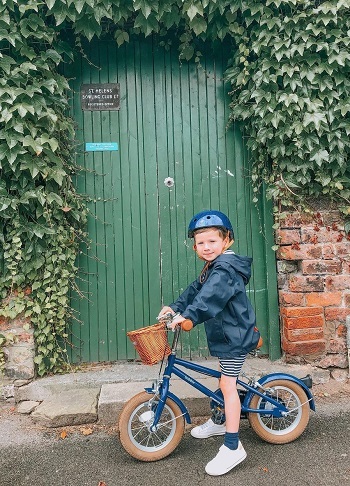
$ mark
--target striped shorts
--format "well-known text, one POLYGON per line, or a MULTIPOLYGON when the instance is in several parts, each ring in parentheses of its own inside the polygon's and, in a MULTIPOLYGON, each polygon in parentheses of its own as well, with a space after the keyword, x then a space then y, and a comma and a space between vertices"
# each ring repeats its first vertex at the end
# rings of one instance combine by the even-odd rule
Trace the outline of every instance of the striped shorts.
POLYGON ((219 358, 219 362, 220 366, 221 374, 226 376, 233 377, 238 377, 240 373, 244 363, 246 357, 246 353, 242 355, 229 359, 223 359, 219 358))

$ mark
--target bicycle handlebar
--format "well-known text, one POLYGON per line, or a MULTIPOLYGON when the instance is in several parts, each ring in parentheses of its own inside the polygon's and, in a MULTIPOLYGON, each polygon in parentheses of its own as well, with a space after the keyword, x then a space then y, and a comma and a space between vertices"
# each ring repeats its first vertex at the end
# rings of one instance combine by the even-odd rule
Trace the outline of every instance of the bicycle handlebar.
MULTIPOLYGON (((169 325, 173 320, 173 319, 179 315, 179 313, 175 314, 167 313, 160 317, 158 317, 158 320, 165 322, 167 325, 167 327, 171 327, 169 325)), ((187 332, 191 330, 194 326, 192 321, 186 318, 183 322, 179 323, 178 327, 187 332)))
POLYGON ((187 332, 191 330, 193 327, 193 322, 189 319, 187 319, 180 323, 180 325, 182 330, 187 332))

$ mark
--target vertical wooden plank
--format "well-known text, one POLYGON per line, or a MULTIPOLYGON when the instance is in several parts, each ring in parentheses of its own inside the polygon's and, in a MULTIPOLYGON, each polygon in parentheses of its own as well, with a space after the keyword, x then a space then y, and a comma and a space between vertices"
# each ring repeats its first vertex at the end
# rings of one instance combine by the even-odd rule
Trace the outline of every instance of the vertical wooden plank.
POLYGON ((148 274, 149 302, 150 316, 153 322, 158 314, 161 300, 160 289, 160 246, 159 242, 160 236, 159 222, 157 165, 156 140, 156 123, 154 106, 155 106, 154 76, 153 73, 153 45, 149 43, 148 48, 144 49, 140 61, 140 68, 142 73, 141 84, 142 108, 142 121, 144 144, 145 185, 146 223, 145 229, 147 236, 147 242, 148 252, 147 256, 148 264, 148 274))
MULTIPOLYGON (((135 61, 135 47, 133 44, 126 46, 125 57, 126 74, 125 83, 125 95, 127 100, 125 109, 127 118, 127 130, 126 135, 128 147, 128 159, 130 186, 131 241, 132 255, 132 265, 130 265, 130 270, 133 274, 133 285, 132 306, 133 308, 132 317, 126 324, 128 329, 137 329, 147 324, 149 319, 145 309, 147 302, 144 292, 142 277, 143 262, 147 253, 146 239, 143 238, 144 204, 144 197, 143 193, 144 181, 144 170, 143 161, 140 161, 139 146, 143 133, 139 131, 138 120, 140 113, 137 106, 137 101, 140 97, 141 93, 137 89, 136 76, 140 73, 136 70, 135 61)), ((133 354, 131 348, 129 353, 133 354)))
MULTIPOLYGON (((98 242, 96 250, 98 262, 98 273, 97 277, 98 293, 95 301, 97 306, 98 316, 98 352, 97 357, 98 361, 107 361, 109 356, 108 341, 107 282, 107 241, 107 235, 110 225, 110 215, 107 209, 107 204, 105 201, 111 193, 109 168, 111 160, 111 152, 94 152, 95 168, 98 175, 95 179, 96 183, 95 190, 95 195, 97 199, 96 208, 96 229, 98 237, 98 242)), ((110 142, 110 120, 108 111, 99 111, 94 113, 93 121, 94 125, 93 130, 94 141, 99 142, 110 142)), ((100 68, 96 76, 97 83, 109 83, 108 58, 108 45, 106 41, 101 41, 98 49, 94 41, 92 48, 93 52, 96 53, 96 63, 100 68)), ((91 343, 92 349, 95 343, 91 343)))
MULTIPOLYGON (((73 316, 70 323, 69 341, 72 345, 69 349, 69 356, 71 361, 76 362, 82 360, 81 349, 81 330, 86 314, 86 302, 88 293, 87 270, 87 266, 86 245, 80 244, 79 267, 79 274, 76 283, 79 290, 78 292, 73 291, 71 295, 71 305, 73 312, 73 316)), ((71 112, 75 114, 78 126, 82 126, 82 116, 79 99, 76 93, 79 93, 81 77, 81 58, 77 58, 74 62, 64 64, 64 74, 70 81, 71 92, 70 93, 70 106, 71 112)), ((76 163, 83 169, 75 176, 74 181, 77 191, 82 194, 86 193, 85 175, 82 148, 81 132, 77 131, 77 152, 76 163)))
MULTIPOLYGON (((193 205, 193 201, 198 193, 201 194, 201 189, 197 181, 193 176, 192 170, 196 163, 198 156, 198 150, 196 150, 196 142, 198 139, 196 135, 196 120, 192 121, 192 108, 197 106, 197 99, 192 101, 192 93, 191 76, 197 76, 191 70, 191 66, 186 62, 179 63, 176 54, 173 58, 173 85, 179 85, 178 91, 179 97, 176 101, 177 105, 176 107, 177 111, 176 117, 180 117, 181 127, 181 132, 177 135, 176 142, 182 146, 182 159, 177 167, 178 175, 177 179, 183 178, 184 182, 182 191, 179 194, 178 205, 183 208, 181 215, 189 213, 192 209, 193 205), (191 144, 195 139, 195 145, 191 144)), ((181 262, 178 267, 180 287, 185 289, 195 277, 194 266, 185 269, 182 262, 186 262, 186 257, 184 253, 188 248, 181 245, 182 241, 186 241, 187 237, 186 231, 187 227, 187 221, 183 221, 183 218, 178 217, 176 223, 181 262)), ((181 337, 181 351, 183 357, 191 357, 197 348, 196 342, 197 338, 197 330, 192 333, 188 334, 183 333, 181 337)))
MULTIPOLYGON (((124 285, 123 300, 122 306, 124 311, 121 317, 123 324, 120 328, 120 335, 121 343, 120 352, 123 357, 132 351, 132 345, 128 342, 125 331, 134 328, 134 285, 133 260, 132 231, 131 202, 132 196, 135 191, 134 186, 135 182, 130 178, 130 167, 131 163, 129 149, 128 119, 129 103, 128 93, 126 92, 127 80, 127 50, 129 46, 125 46, 125 48, 118 50, 119 81, 123 89, 122 103, 120 113, 120 150, 121 164, 120 168, 121 186, 122 190, 121 195, 121 222, 119 238, 123 249, 124 274, 122 280, 124 285)), ((118 330, 121 322, 118 319, 118 330)))
POLYGON ((210 185, 210 208, 216 209, 220 209, 220 200, 223 198, 219 194, 219 182, 221 177, 223 177, 221 162, 218 151, 218 132, 219 128, 217 124, 217 106, 221 98, 216 91, 216 77, 221 75, 217 71, 219 65, 216 59, 216 51, 213 56, 213 51, 207 45, 206 54, 206 75, 205 80, 206 84, 207 100, 206 110, 207 114, 207 129, 208 133, 207 137, 208 153, 208 173, 210 185))
MULTIPOLYGON (((115 252, 115 240, 114 219, 113 215, 114 209, 114 202, 117 197, 115 184, 116 178, 115 170, 120 158, 119 151, 103 152, 104 194, 104 214, 105 222, 104 226, 105 236, 105 248, 106 258, 105 262, 106 284, 102 290, 104 294, 102 304, 105 305, 105 316, 104 310, 101 306, 100 318, 100 322, 103 321, 103 334, 100 338, 107 340, 104 351, 102 348, 100 354, 105 356, 104 360, 113 360, 118 358, 116 327, 116 288, 117 284, 116 277, 115 252)), ((101 68, 100 83, 107 83, 117 82, 118 78, 118 73, 117 66, 115 62, 116 52, 116 47, 115 43, 105 41, 101 46, 102 51, 100 56, 101 64, 101 68)), ((102 128, 101 140, 108 142, 117 142, 119 145, 119 135, 117 130, 119 125, 119 112, 115 111, 104 111, 102 114, 102 128)))
MULTIPOLYGON (((98 359, 97 347, 98 337, 97 328, 93 329, 89 324, 91 319, 97 321, 98 314, 96 305, 97 285, 96 235, 97 237, 95 214, 96 214, 95 195, 95 183, 93 175, 95 169, 93 153, 84 153, 84 165, 86 169, 85 176, 85 183, 86 195, 90 197, 88 205, 89 212, 87 228, 91 243, 87 249, 86 270, 86 277, 88 289, 88 300, 83 304, 86 304, 86 313, 81 326, 81 343, 82 357, 83 361, 93 361, 98 359), (95 343, 95 350, 91 349, 91 343, 95 343)), ((93 126, 91 112, 82 112, 83 119, 82 126, 83 126, 82 145, 81 149, 85 152, 85 141, 93 140, 93 126)), ((82 63, 83 72, 82 75, 82 83, 91 83, 91 71, 86 69, 87 61, 83 58, 82 63)), ((88 56, 90 56, 90 46, 86 43, 85 48, 88 56)), ((79 85, 78 97, 80 90, 79 85)))
POLYGON ((265 243, 266 281, 266 317, 267 329, 268 345, 266 350, 269 354, 269 359, 274 360, 281 358, 281 345, 280 334, 278 294, 277 282, 276 259, 275 252, 271 249, 274 244, 274 237, 272 228, 274 221, 273 222, 272 202, 267 200, 264 186, 261 196, 261 202, 263 218, 263 226, 264 230, 262 235, 264 239, 265 243))
POLYGON ((113 295, 116 303, 115 310, 114 323, 117 351, 117 359, 127 359, 126 331, 125 327, 126 317, 125 294, 125 273, 124 236, 124 223, 123 219, 124 207, 124 184, 122 171, 125 142, 122 136, 122 131, 121 127, 122 123, 122 113, 126 110, 126 106, 124 93, 125 87, 123 82, 124 78, 123 58, 124 52, 124 47, 115 50, 112 62, 115 66, 117 76, 116 80, 120 85, 120 110, 118 114, 118 123, 110 127, 111 132, 118 141, 118 151, 116 163, 114 169, 114 177, 115 197, 113 203, 113 227, 115 274, 115 285, 113 295))
MULTIPOLYGON (((154 65, 155 115, 155 140, 158 174, 159 198, 160 251, 161 275, 160 279, 161 285, 161 295, 162 303, 169 304, 172 300, 174 280, 176 272, 173 266, 173 254, 177 252, 177 245, 171 245, 173 224, 172 222, 176 216, 175 203, 175 193, 179 181, 178 174, 174 174, 174 162, 172 157, 168 150, 168 134, 172 129, 170 116, 168 118, 166 101, 167 97, 167 90, 171 92, 171 85, 167 86, 166 66, 164 49, 161 48, 154 43, 154 65), (164 182, 168 177, 174 179, 174 185, 170 186, 165 185, 164 182)), ((169 64, 169 56, 166 56, 167 64, 169 64)))

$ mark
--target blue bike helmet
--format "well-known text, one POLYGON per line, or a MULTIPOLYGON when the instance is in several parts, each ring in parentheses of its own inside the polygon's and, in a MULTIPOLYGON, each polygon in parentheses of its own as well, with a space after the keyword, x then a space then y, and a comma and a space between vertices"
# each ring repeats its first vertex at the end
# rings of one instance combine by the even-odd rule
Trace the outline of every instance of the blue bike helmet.
POLYGON ((228 230, 230 239, 234 239, 234 234, 232 225, 228 217, 223 213, 219 211, 213 210, 206 210, 201 212, 194 215, 189 224, 188 231, 188 237, 193 238, 195 231, 199 229, 213 227, 219 227, 224 228, 228 230))

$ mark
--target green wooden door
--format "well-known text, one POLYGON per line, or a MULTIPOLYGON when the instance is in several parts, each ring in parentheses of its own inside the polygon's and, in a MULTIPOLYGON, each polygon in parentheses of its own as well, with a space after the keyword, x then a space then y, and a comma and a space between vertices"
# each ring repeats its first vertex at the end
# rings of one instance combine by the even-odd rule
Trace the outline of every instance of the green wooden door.
MULTIPOLYGON (((72 305, 76 312, 72 338, 74 349, 72 356, 75 361, 101 361, 133 359, 136 353, 126 337, 126 332, 155 322, 161 305, 170 303, 196 277, 201 267, 186 236, 188 222, 194 213, 206 208, 218 209, 228 214, 235 229, 236 241, 233 248, 237 253, 249 255, 254 259, 252 279, 248 289, 265 342, 263 352, 274 358, 279 357, 279 345, 275 261, 272 249, 271 215, 262 200, 258 208, 251 204, 252 197, 247 166, 247 156, 239 126, 227 127, 229 97, 222 76, 227 61, 222 46, 204 54, 202 69, 191 63, 179 63, 177 51, 166 51, 152 39, 135 42, 118 48, 114 42, 101 41, 85 46, 85 55, 69 69, 73 87, 72 112, 77 122, 77 133, 80 140, 78 162, 82 169, 77 181, 79 191, 89 197, 90 214, 88 228, 91 243, 88 248, 83 246, 79 259, 80 274, 78 282, 80 293, 72 296, 72 305), (90 83, 120 83, 120 111, 81 111, 80 85, 90 83), (118 151, 84 152, 86 142, 118 142, 118 151)), ((182 338, 183 356, 208 356, 203 326, 182 338)))

